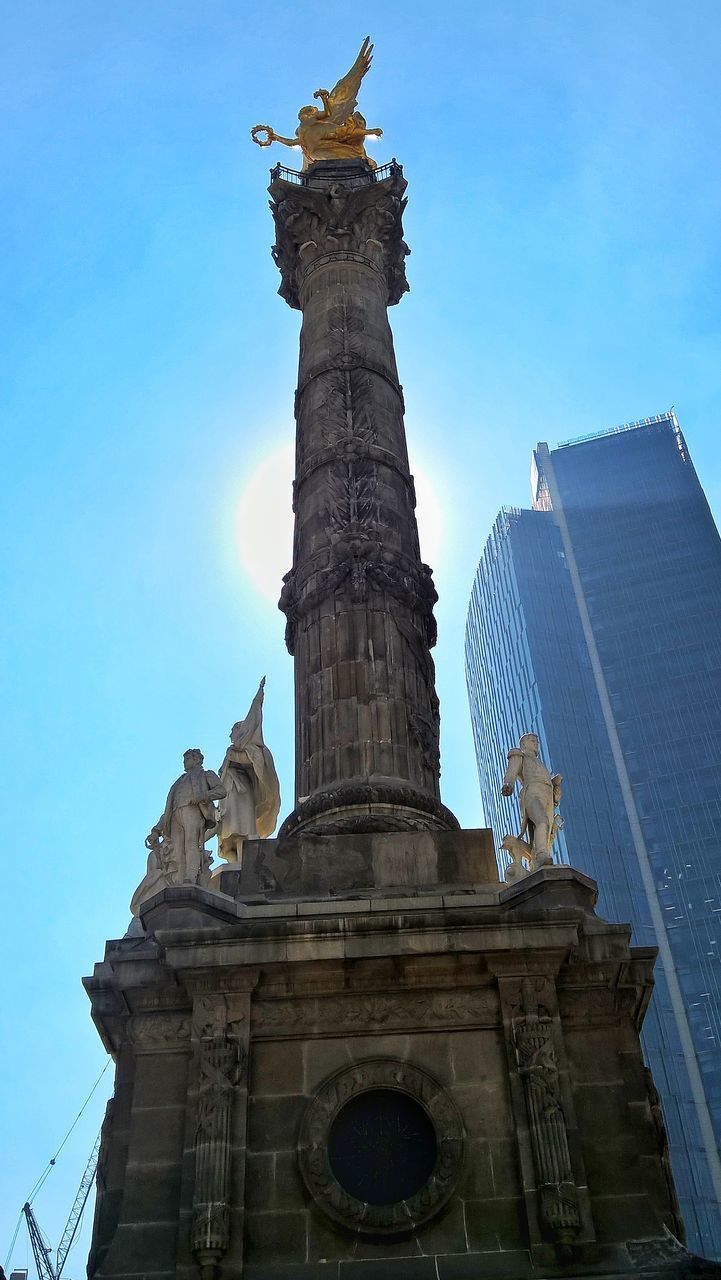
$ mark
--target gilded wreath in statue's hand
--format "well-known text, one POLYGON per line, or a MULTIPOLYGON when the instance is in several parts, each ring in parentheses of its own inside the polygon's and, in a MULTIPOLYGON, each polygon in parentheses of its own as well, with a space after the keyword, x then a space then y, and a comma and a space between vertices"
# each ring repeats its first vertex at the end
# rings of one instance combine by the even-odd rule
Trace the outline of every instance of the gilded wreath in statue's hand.
POLYGON ((270 126, 261 124, 254 126, 251 130, 251 139, 261 147, 267 147, 271 145, 275 137, 274 132, 270 126), (259 132, 265 132, 267 138, 263 139, 258 137, 259 132))

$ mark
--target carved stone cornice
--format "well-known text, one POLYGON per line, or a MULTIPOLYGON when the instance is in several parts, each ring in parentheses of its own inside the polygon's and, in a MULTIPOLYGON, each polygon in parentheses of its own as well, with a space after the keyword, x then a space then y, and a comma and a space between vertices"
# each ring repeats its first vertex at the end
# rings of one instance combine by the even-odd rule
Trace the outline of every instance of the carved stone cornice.
POLYGON ((272 182, 269 190, 276 229, 276 243, 271 251, 282 278, 279 293, 292 308, 300 309, 300 292, 314 270, 335 260, 352 261, 378 274, 385 287, 388 305, 396 304, 408 289, 403 261, 410 251, 402 237, 402 215, 406 202, 404 195, 407 184, 398 165, 387 179, 355 188, 336 182, 323 189, 291 183, 279 178, 272 182))

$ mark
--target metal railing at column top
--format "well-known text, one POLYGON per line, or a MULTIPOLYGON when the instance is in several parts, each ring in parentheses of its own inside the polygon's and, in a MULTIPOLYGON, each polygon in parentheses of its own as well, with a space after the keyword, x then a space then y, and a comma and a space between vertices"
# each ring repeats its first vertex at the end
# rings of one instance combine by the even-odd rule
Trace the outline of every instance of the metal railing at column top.
MULTIPOLYGON (((342 180, 344 186, 357 187, 383 181, 396 175, 402 175, 402 166, 393 158, 386 164, 363 174, 356 173, 342 180)), ((271 183, 280 180, 296 185, 312 188, 325 188, 329 184, 327 179, 319 181, 315 175, 293 170, 279 163, 270 170, 271 183)))

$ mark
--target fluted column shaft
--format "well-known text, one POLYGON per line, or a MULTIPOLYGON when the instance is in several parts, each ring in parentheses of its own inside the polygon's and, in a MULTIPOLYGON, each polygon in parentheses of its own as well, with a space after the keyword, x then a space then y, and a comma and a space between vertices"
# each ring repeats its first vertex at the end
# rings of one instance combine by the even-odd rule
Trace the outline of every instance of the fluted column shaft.
POLYGON ((439 799, 438 707, 430 648, 435 641, 434 590, 430 569, 421 562, 404 427, 403 402, 386 308, 406 290, 401 219, 405 182, 397 165, 386 179, 376 182, 364 162, 315 164, 302 188, 277 178, 270 187, 277 232, 275 256, 282 273, 281 294, 303 313, 296 411, 297 425, 294 558, 280 601, 288 620, 287 643, 295 658, 296 714, 296 809, 284 829, 343 830, 457 825, 439 799))

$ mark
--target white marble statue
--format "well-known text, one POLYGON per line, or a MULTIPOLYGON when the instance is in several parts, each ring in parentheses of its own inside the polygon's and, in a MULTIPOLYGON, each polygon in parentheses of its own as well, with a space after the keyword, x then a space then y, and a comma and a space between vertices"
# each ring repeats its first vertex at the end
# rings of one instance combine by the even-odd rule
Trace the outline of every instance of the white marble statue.
POLYGON ((231 862, 240 862, 243 842, 246 838, 267 838, 274 830, 280 806, 280 789, 272 755, 263 740, 262 719, 265 677, 263 677, 246 718, 235 723, 230 733, 231 742, 220 769, 220 780, 225 792, 220 804, 217 830, 220 856, 231 862))
POLYGON ((507 880, 516 879, 524 873, 523 862, 527 862, 531 872, 552 863, 551 848, 556 835, 564 820, 554 811, 560 802, 562 775, 552 775, 539 757, 539 743, 537 735, 529 733, 521 736, 518 747, 508 752, 508 764, 501 789, 503 796, 512 796, 518 780, 521 785, 519 800, 521 823, 519 836, 504 836, 501 847, 511 854, 512 860, 506 875, 507 880), (522 838, 527 834, 528 840, 522 838))
POLYGON ((178 882, 178 868, 173 856, 172 844, 169 838, 162 841, 159 831, 155 827, 144 842, 149 851, 147 862, 146 875, 137 888, 130 903, 131 914, 136 918, 141 902, 167 886, 178 882))
POLYGON ((152 890, 146 884, 150 877, 163 878, 169 883, 198 884, 207 871, 210 858, 205 848, 205 842, 214 831, 218 817, 215 801, 225 797, 225 787, 216 773, 203 768, 203 753, 198 749, 190 749, 183 754, 184 772, 174 783, 168 794, 164 812, 146 839, 146 846, 150 851, 147 875, 134 896, 134 902, 143 888, 142 898, 147 897, 152 890))

